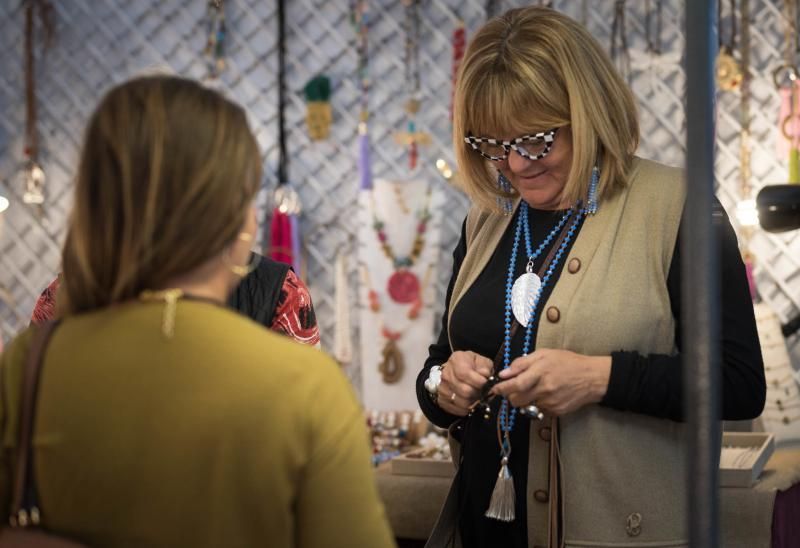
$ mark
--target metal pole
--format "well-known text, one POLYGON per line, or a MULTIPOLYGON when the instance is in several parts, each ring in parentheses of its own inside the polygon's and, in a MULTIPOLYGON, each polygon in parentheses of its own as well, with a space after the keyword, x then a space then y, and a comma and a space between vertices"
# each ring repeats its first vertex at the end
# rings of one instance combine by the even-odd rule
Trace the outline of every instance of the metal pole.
POLYGON ((688 192, 682 227, 681 257, 682 267, 682 347, 689 442, 688 466, 689 522, 690 547, 695 548, 717 548, 719 544, 718 525, 718 457, 720 449, 719 396, 719 250, 713 229, 712 210, 714 187, 714 113, 716 38, 716 2, 712 0, 686 0, 685 5, 686 28, 687 128, 686 168, 688 192))

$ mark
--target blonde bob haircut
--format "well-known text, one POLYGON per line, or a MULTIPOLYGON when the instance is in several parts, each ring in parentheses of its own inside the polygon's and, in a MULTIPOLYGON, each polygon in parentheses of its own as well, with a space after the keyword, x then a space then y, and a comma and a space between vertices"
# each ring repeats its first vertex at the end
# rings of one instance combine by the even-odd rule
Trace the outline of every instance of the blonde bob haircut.
POLYGON ((74 202, 63 252, 63 276, 57 302, 60 316, 86 312, 135 298, 145 289, 163 289, 171 279, 190 272, 226 252, 245 225, 248 208, 257 191, 261 175, 261 161, 258 146, 248 126, 243 109, 216 92, 190 80, 164 75, 137 78, 113 88, 102 100, 88 122, 76 177, 74 202))
POLYGON ((570 125, 573 149, 570 172, 563 193, 565 203, 571 204, 587 195, 592 168, 597 165, 601 172, 597 195, 600 199, 625 183, 639 137, 638 117, 634 97, 603 49, 584 27, 568 17, 552 9, 536 6, 511 10, 485 24, 474 36, 468 46, 459 72, 454 103, 454 144, 462 186, 474 202, 486 209, 498 211, 496 197, 508 197, 497 188, 497 171, 492 161, 485 159, 464 142, 464 136, 489 137, 503 140, 570 125))

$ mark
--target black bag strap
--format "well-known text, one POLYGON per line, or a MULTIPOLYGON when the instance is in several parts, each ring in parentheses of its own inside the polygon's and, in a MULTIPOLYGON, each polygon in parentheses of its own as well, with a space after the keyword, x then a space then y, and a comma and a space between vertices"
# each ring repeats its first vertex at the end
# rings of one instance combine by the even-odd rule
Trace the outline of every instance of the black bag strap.
POLYGON ((16 464, 13 487, 11 513, 9 521, 13 527, 25 527, 29 525, 39 525, 40 515, 38 505, 38 495, 34 473, 32 441, 38 386, 44 356, 47 345, 59 321, 49 321, 37 328, 33 335, 23 375, 23 379, 16 464))

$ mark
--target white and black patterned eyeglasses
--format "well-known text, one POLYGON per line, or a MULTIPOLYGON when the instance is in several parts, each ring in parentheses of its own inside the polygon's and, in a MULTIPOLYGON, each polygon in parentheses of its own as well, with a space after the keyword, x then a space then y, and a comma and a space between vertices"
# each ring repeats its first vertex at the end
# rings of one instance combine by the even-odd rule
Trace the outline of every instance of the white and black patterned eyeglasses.
POLYGON ((522 136, 509 141, 503 141, 491 138, 485 138, 470 136, 465 136, 464 141, 485 158, 497 162, 507 159, 509 152, 513 150, 523 157, 530 160, 538 160, 544 158, 551 151, 557 128, 534 134, 522 136))

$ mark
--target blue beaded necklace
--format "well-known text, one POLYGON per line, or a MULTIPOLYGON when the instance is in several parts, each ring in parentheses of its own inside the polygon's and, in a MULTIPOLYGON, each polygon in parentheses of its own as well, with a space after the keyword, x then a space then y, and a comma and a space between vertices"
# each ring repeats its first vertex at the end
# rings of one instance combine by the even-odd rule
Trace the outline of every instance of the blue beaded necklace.
MULTIPOLYGON (((551 279, 585 215, 597 213, 597 187, 599 179, 599 170, 595 167, 592 172, 587 207, 581 207, 580 202, 564 213, 562 217, 535 251, 532 249, 528 217, 529 206, 523 201, 520 207, 507 274, 505 293, 503 368, 509 368, 511 361, 512 312, 525 330, 522 357, 529 353, 533 328, 540 298, 551 279), (541 280, 533 272, 533 263, 564 228, 570 218, 574 218, 541 280), (528 257, 526 272, 515 281, 514 277, 520 240, 523 233, 528 257), (522 311, 515 304, 524 304, 522 311)), ((510 433, 514 427, 517 409, 511 407, 508 398, 503 397, 498 414, 498 440, 500 445, 501 467, 486 517, 512 522, 514 518, 514 489, 508 463, 511 452, 510 433)))
MULTIPOLYGON (((528 262, 526 266, 526 274, 532 273, 534 262, 561 231, 567 222, 574 213, 575 217, 567 233, 532 298, 526 299, 530 307, 527 314, 528 321, 524 324, 525 334, 522 355, 527 355, 530 349, 532 330, 536 317, 536 310, 541 296, 557 267, 564 252, 568 246, 586 210, 573 207, 565 212, 562 217, 535 251, 532 249, 528 217, 529 206, 523 202, 517 222, 514 241, 507 274, 504 328, 504 359, 503 368, 509 368, 511 361, 512 291, 514 283, 514 277, 521 234, 524 234, 526 251, 528 255, 528 262)), ((503 398, 500 410, 500 426, 503 433, 502 450, 503 454, 510 453, 510 447, 508 441, 508 435, 513 428, 517 410, 513 408, 509 411, 510 406, 507 399, 503 398)))

